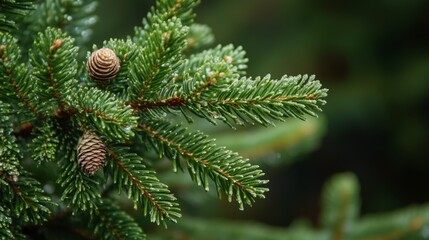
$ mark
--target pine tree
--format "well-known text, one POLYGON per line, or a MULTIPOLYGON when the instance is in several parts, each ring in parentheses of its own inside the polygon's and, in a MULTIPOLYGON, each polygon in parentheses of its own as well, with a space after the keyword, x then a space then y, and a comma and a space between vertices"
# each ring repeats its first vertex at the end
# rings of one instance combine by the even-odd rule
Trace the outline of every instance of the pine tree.
POLYGON ((192 180, 207 191, 213 185, 219 197, 225 196, 229 202, 235 200, 240 209, 253 204, 257 198, 264 198, 267 191, 264 173, 259 167, 237 153, 217 144, 208 135, 196 130, 190 130, 182 121, 192 123, 196 117, 214 124, 223 123, 232 128, 243 125, 273 126, 275 121, 285 121, 290 118, 304 119, 308 116, 317 116, 328 92, 313 75, 284 76, 279 79, 246 76, 247 60, 243 48, 230 45, 198 50, 214 41, 210 29, 206 26, 193 23, 194 9, 198 4, 198 0, 158 0, 143 21, 127 39, 111 39, 87 52, 82 44, 89 41, 90 28, 94 21, 93 11, 96 4, 92 1, 50 0, 34 3, 30 1, 9 0, 1 2, 0 35, 0 140, 0 239, 25 239, 29 233, 34 238, 53 238, 62 231, 81 238, 112 239, 142 239, 146 236, 140 226, 122 205, 124 196, 153 223, 166 225, 168 221, 177 222, 181 215, 178 201, 167 185, 161 182, 156 173, 156 163, 164 159, 170 159, 173 171, 187 171, 192 180))

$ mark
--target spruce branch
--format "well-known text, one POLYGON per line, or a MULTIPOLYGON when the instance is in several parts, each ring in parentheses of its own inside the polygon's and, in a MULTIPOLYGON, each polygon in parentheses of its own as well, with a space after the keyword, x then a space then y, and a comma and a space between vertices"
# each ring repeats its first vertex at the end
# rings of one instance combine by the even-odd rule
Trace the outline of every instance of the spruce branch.
POLYGON ((357 221, 347 236, 348 239, 356 240, 363 239, 387 239, 391 240, 412 239, 421 239, 426 230, 426 224, 429 220, 429 205, 425 204, 420 206, 413 206, 387 213, 369 215, 357 221))
POLYGON ((57 182, 63 190, 61 197, 61 200, 66 202, 67 206, 71 207, 73 212, 83 211, 94 212, 102 201, 99 185, 100 186, 99 179, 89 177, 81 171, 78 165, 76 153, 77 139, 72 133, 66 130, 60 133, 60 147, 57 153, 59 157, 58 163, 61 169, 61 173, 57 180, 57 182))
MULTIPOLYGON (((12 219, 10 215, 10 209, 6 208, 7 207, 0 206, 0 239, 14 239, 14 237, 12 231, 10 230, 12 223, 12 219)), ((1 182, 0 184, 1 186, 1 182)))
MULTIPOLYGON (((208 191, 212 180, 219 197, 226 195, 228 201, 236 200, 240 209, 253 204, 256 198, 263 198, 268 189, 264 187, 267 182, 261 169, 236 153, 215 144, 214 140, 198 131, 190 131, 181 125, 176 125, 166 120, 170 113, 180 113, 191 122, 190 112, 215 124, 220 120, 233 127, 237 124, 254 123, 266 126, 290 117, 303 119, 308 115, 316 116, 327 92, 314 77, 303 76, 289 77, 273 80, 269 76, 256 78, 244 77, 248 61, 242 48, 231 45, 221 46, 190 55, 193 50, 209 44, 214 40, 209 27, 193 23, 194 9, 200 0, 159 0, 132 37, 126 40, 112 39, 103 43, 109 56, 105 58, 92 55, 82 65, 78 60, 95 20, 92 14, 96 3, 89 0, 47 0, 36 4, 36 10, 16 24, 22 28, 12 34, 0 32, 0 194, 0 228, 0 237, 24 238, 20 233, 40 229, 36 226, 46 220, 55 204, 41 189, 41 185, 51 187, 49 183, 55 177, 61 191, 51 191, 52 198, 62 200, 60 211, 79 213, 76 217, 65 217, 66 224, 89 217, 93 222, 94 237, 125 239, 141 239, 145 237, 137 223, 111 200, 110 188, 123 192, 153 222, 166 225, 167 220, 174 222, 181 217, 179 205, 176 198, 148 165, 145 153, 137 153, 135 137, 158 152, 159 156, 172 159, 173 171, 186 166, 192 180, 208 191), (29 169, 57 164, 59 172, 44 177, 42 185, 22 169, 21 162, 29 169), (32 135, 24 136, 15 129, 26 124, 32 127, 32 135), (95 81, 103 78, 108 79, 101 84, 95 81), (114 63, 114 68, 108 68, 108 63, 114 63)), ((81 228, 66 228, 66 232, 72 232, 84 238, 92 237, 90 233, 81 228)), ((31 2, 23 0, 1 0, 0 4, 31 2)), ((2 23, 0 10, 0 29, 2 23)))
POLYGON ((192 23, 195 17, 193 10, 200 2, 199 0, 162 0, 156 2, 156 6, 151 9, 146 18, 143 19, 143 27, 135 27, 135 35, 133 38, 135 42, 139 44, 143 44, 147 41, 147 37, 151 31, 153 24, 159 21, 163 22, 167 22, 177 18, 185 26, 190 26, 192 23))
POLYGON ((16 29, 16 21, 19 21, 18 17, 22 18, 24 16, 31 10, 34 8, 33 3, 34 5, 35 0, 4 0, 0 1, 0 31, 11 31, 12 29, 16 29))
POLYGON ((245 75, 246 73, 248 59, 245 55, 245 52, 241 46, 235 47, 231 44, 224 46, 219 45, 214 48, 203 51, 189 56, 189 58, 180 68, 179 72, 185 72, 192 76, 196 73, 202 71, 201 67, 206 64, 210 62, 214 62, 223 61, 235 67, 234 71, 240 75, 245 75))
POLYGON ((182 59, 182 52, 186 46, 187 27, 183 27, 179 19, 175 18, 167 21, 163 21, 155 16, 151 28, 146 29, 147 33, 147 38, 144 46, 137 58, 134 64, 130 67, 131 82, 129 90, 130 98, 133 102, 139 102, 145 99, 152 99, 156 97, 159 90, 167 84, 171 84, 177 71, 182 59))
POLYGON ((74 212, 81 211, 92 211, 97 209, 97 204, 101 202, 101 197, 99 187, 100 183, 96 180, 87 176, 82 172, 74 159, 68 163, 61 164, 61 174, 57 181, 64 190, 61 197, 61 200, 66 202, 68 206, 72 208, 74 212))
POLYGON ((26 16, 19 25, 20 31, 16 33, 19 37, 21 41, 21 45, 28 49, 33 42, 37 33, 45 31, 47 27, 58 28, 67 33, 75 39, 77 44, 82 45, 88 41, 92 33, 91 27, 96 23, 97 17, 93 15, 97 5, 97 2, 90 0, 83 0, 79 1, 69 0, 49 0, 40 2, 36 5, 36 9, 26 16))
MULTIPOLYGON (((180 77, 186 80, 166 86, 159 92, 156 99, 146 99, 139 102, 135 102, 129 103, 133 108, 142 112, 144 116, 151 115, 158 116, 158 118, 162 117, 161 112, 165 113, 174 112, 178 110, 181 111, 188 121, 192 123, 192 118, 187 115, 187 111, 192 111, 193 109, 187 107, 188 100, 198 96, 205 92, 210 92, 211 88, 216 87, 217 79, 220 76, 224 78, 227 74, 234 75, 233 70, 230 65, 223 61, 216 61, 212 58, 209 59, 213 61, 208 61, 199 68, 200 71, 195 74, 195 76, 191 76, 185 72, 184 77, 180 77)), ((206 112, 195 112, 196 115, 205 115, 206 119, 212 119, 206 112)), ((224 83, 223 87, 228 87, 224 83)), ((211 120, 213 124, 216 121, 211 120)))
POLYGON ((176 17, 180 18, 181 22, 185 25, 189 26, 193 21, 195 17, 195 14, 193 13, 193 9, 200 4, 200 0, 162 0, 156 2, 156 8, 151 12, 156 13, 161 13, 165 14, 164 20, 170 19, 171 18, 176 17))
POLYGON ((134 219, 125 212, 118 206, 113 202, 109 200, 105 200, 98 208, 98 213, 96 217, 92 222, 94 226, 94 232, 97 239, 130 239, 141 240, 146 239, 146 237, 139 225, 135 221, 134 219))
POLYGON ((108 149, 111 160, 109 165, 110 171, 112 174, 113 183, 118 185, 119 190, 125 188, 127 192, 128 197, 134 201, 134 207, 142 206, 145 217, 149 213, 151 222, 155 222, 159 225, 162 221, 165 225, 165 220, 176 222, 181 216, 179 207, 175 197, 169 192, 167 185, 163 184, 155 175, 155 171, 147 169, 141 157, 130 151, 128 147, 113 146, 108 149))
POLYGON ((320 83, 314 76, 300 75, 294 77, 284 76, 278 80, 272 80, 269 74, 263 78, 259 77, 255 79, 243 77, 239 79, 233 67, 226 62, 213 60, 202 65, 192 78, 187 78, 180 87, 175 86, 160 93, 164 97, 156 101, 145 101, 133 106, 143 111, 154 108, 159 108, 167 112, 171 109, 179 109, 188 118, 185 111, 190 111, 214 124, 219 119, 234 128, 234 124, 243 125, 247 123, 255 123, 267 126, 275 124, 271 120, 283 121, 287 118, 294 118, 305 119, 305 115, 317 116, 316 112, 321 111, 319 105, 325 104, 324 98, 327 94, 327 89, 322 88, 320 83))
POLYGON ((15 137, 12 133, 13 131, 12 124, 10 120, 10 116, 12 115, 12 110, 9 105, 0 101, 0 164, 0 176, 19 176, 21 169, 20 161, 22 158, 22 154, 16 141, 15 137))
POLYGON ((52 119, 46 119, 43 123, 34 130, 33 131, 33 135, 35 136, 30 144, 29 143, 31 149, 32 155, 32 159, 37 162, 38 166, 44 162, 53 162, 56 158, 57 149, 59 148, 59 140, 57 136, 56 131, 51 130, 56 128, 52 119))
POLYGON ((137 126, 137 117, 133 115, 133 111, 131 107, 127 106, 122 102, 113 94, 91 87, 83 87, 76 90, 68 100, 69 104, 72 108, 71 112, 73 115, 73 120, 77 122, 81 127, 93 128, 107 138, 117 140, 124 140, 129 138, 134 135, 133 129, 137 126))
POLYGON ((189 33, 187 37, 187 47, 185 50, 186 53, 191 51, 195 49, 199 49, 203 47, 207 46, 213 43, 214 41, 214 36, 211 29, 206 25, 194 23, 192 24, 191 24, 189 29, 189 33))
POLYGON ((30 63, 33 67, 32 76, 32 81, 37 86, 36 90, 40 93, 41 96, 49 94, 49 99, 45 100, 50 103, 51 112, 55 112, 58 108, 63 109, 67 108, 66 98, 69 96, 77 84, 76 76, 77 70, 77 63, 76 59, 78 49, 73 44, 73 39, 58 29, 48 28, 43 33, 39 34, 34 43, 34 48, 30 50, 29 54, 30 58, 30 63))
POLYGON ((335 176, 327 183, 325 185, 323 193, 323 203, 322 201, 323 210, 321 214, 321 222, 323 227, 330 230, 331 239, 337 240, 344 239, 344 236, 348 235, 351 229, 350 227, 355 224, 359 214, 359 198, 358 193, 359 185, 355 176, 350 173, 345 173, 343 174, 339 174, 335 176))
POLYGON ((0 175, 3 183, 6 182, 7 186, 2 186, 0 191, 2 197, 1 201, 3 206, 8 206, 11 211, 12 218, 17 220, 35 224, 39 224, 47 220, 47 218, 51 213, 50 207, 54 206, 57 204, 51 200, 51 198, 45 195, 40 183, 35 179, 29 176, 28 172, 22 171, 19 177, 4 177, 4 175, 0 175))
POLYGON ((5 101, 18 107, 15 108, 22 110, 22 106, 29 111, 35 113, 40 111, 35 106, 37 103, 37 95, 32 91, 33 89, 30 84, 29 75, 26 67, 20 64, 21 52, 16 39, 8 33, 0 32, 0 79, 2 83, 0 87, 1 93, 0 97, 5 101))
POLYGON ((230 202, 234 197, 242 210, 244 204, 252 205, 256 197, 264 198, 264 193, 269 189, 260 187, 269 181, 258 179, 265 174, 259 168, 259 166, 250 164, 248 160, 243 158, 236 153, 215 145, 213 140, 199 132, 189 132, 184 128, 179 125, 173 125, 167 122, 158 120, 139 123, 139 128, 145 138, 149 140, 152 145, 158 152, 162 156, 166 156, 173 160, 173 167, 176 172, 180 165, 180 159, 183 158, 186 162, 190 176, 198 185, 202 185, 207 192, 209 189, 209 183, 208 178, 212 179, 216 186, 217 192, 220 198, 223 192, 227 197, 230 202))
MULTIPOLYGON (((197 113, 202 112, 201 116, 205 117, 218 118, 230 125, 233 123, 239 124, 246 123, 257 123, 265 126, 274 124, 271 120, 285 121, 285 118, 292 117, 304 119, 306 114, 317 116, 315 111, 321 111, 318 105, 326 103, 322 98, 326 96, 327 89, 321 89, 320 81, 316 81, 314 76, 303 76, 289 77, 285 76, 278 80, 272 80, 268 74, 264 79, 259 77, 254 80, 250 78, 243 78, 234 80, 230 83, 228 88, 217 88, 217 94, 209 93, 196 95, 188 101, 190 109, 197 113)), ((223 78, 219 75, 216 85, 222 84, 222 81, 228 81, 227 77, 223 78)))

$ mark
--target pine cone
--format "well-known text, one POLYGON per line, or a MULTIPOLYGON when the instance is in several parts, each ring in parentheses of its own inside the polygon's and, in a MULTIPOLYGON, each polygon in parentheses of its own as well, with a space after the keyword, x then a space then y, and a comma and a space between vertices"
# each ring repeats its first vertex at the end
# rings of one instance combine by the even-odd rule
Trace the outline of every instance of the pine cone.
POLYGON ((95 82, 100 83, 106 83, 116 77, 120 69, 120 65, 119 60, 116 55, 111 49, 107 48, 101 48, 91 54, 88 60, 87 64, 87 68, 89 75, 95 82))
POLYGON ((79 165, 84 172, 91 175, 95 174, 99 169, 103 167, 106 157, 106 147, 102 140, 98 135, 93 132, 89 131, 85 131, 81 138, 79 140, 78 147, 77 145, 78 163, 79 165))

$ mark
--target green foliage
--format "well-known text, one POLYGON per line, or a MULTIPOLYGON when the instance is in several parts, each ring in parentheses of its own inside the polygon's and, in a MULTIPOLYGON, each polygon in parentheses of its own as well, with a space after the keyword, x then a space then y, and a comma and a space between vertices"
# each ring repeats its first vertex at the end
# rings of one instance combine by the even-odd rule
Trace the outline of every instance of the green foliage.
POLYGON ((268 181, 258 179, 264 175, 257 165, 253 165, 236 153, 217 146, 205 135, 199 132, 189 132, 184 128, 179 125, 174 126, 166 122, 157 121, 139 124, 139 128, 148 136, 144 136, 158 152, 161 158, 164 155, 173 160, 173 167, 176 171, 180 166, 180 159, 184 158, 188 167, 188 171, 192 178, 198 185, 202 185, 207 192, 209 189, 209 183, 208 178, 213 179, 219 198, 225 193, 230 203, 234 197, 242 210, 244 204, 252 205, 256 197, 264 198, 264 194, 268 189, 260 186, 267 183, 268 181))
POLYGON ((333 178, 326 184, 323 196, 323 211, 321 214, 321 221, 323 228, 332 229, 331 236, 332 239, 342 239, 345 234, 349 231, 349 226, 353 225, 354 222, 358 216, 359 212, 359 200, 358 183, 356 177, 352 174, 348 174, 338 175, 333 178))
POLYGON ((95 88, 85 88, 74 89, 77 91, 73 94, 75 98, 70 100, 70 104, 73 108, 76 114, 74 119, 79 125, 84 126, 91 124, 87 127, 93 128, 104 135, 105 137, 113 140, 116 139, 128 139, 134 135, 133 128, 137 126, 136 118, 133 114, 132 108, 128 106, 124 106, 123 102, 112 94, 95 88))
POLYGON ((95 226, 94 234, 95 233, 98 239, 129 239, 142 240, 147 238, 141 229, 131 216, 130 216, 114 203, 108 200, 107 200, 102 203, 100 207, 97 215, 97 219, 94 219, 93 223, 95 226))
POLYGON ((191 76, 197 73, 197 72, 206 69, 201 69, 201 66, 208 62, 222 60, 228 63, 233 65, 236 72, 241 75, 245 75, 246 73, 248 59, 245 56, 245 52, 241 46, 235 47, 231 44, 224 46, 219 45, 215 48, 202 51, 202 52, 191 55, 186 63, 182 65, 181 71, 185 71, 191 76))
POLYGON ((214 42, 214 36, 211 29, 206 25, 204 25, 195 23, 191 25, 190 24, 189 32, 187 40, 187 51, 190 51, 194 49, 198 49, 203 47, 208 46, 214 42))
POLYGON ((27 14, 29 10, 33 9, 33 4, 34 0, 5 0, 0 2, 0 31, 9 31, 16 28, 16 18, 18 17, 22 17, 27 14))
POLYGON ((81 211, 87 211, 94 212, 102 201, 100 191, 100 184, 99 179, 92 178, 84 174, 79 167, 76 160, 76 151, 75 147, 78 141, 76 137, 71 136, 70 132, 65 132, 60 135, 60 147, 57 154, 61 159, 59 162, 61 173, 57 180, 63 190, 61 197, 61 200, 66 202, 66 204, 72 208, 72 210, 76 212, 81 211))
POLYGON ((8 105, 0 101, 0 163, 0 176, 4 175, 7 176, 18 176, 20 171, 19 159, 23 158, 18 145, 16 142, 16 138, 12 134, 13 129, 10 120, 10 115, 12 115, 12 111, 8 105))
POLYGON ((30 63, 33 68, 31 82, 36 86, 35 90, 39 91, 38 96, 43 99, 43 103, 38 102, 45 110, 43 114, 50 115, 58 109, 66 107, 66 99, 76 87, 77 81, 74 79, 77 71, 77 63, 76 59, 77 55, 77 48, 73 46, 73 39, 58 29, 48 28, 43 33, 39 33, 34 43, 34 47, 29 51, 30 63))
POLYGON ((51 27, 59 29, 66 32, 76 40, 77 44, 81 45, 89 41, 92 33, 91 27, 94 25, 97 20, 93 13, 97 5, 97 2, 90 0, 83 0, 79 1, 69 0, 48 0, 44 1, 39 1, 35 8, 35 10, 30 12, 19 24, 19 31, 17 31, 17 35, 18 35, 22 45, 26 48, 30 47, 38 33, 44 32, 46 28, 51 27))
POLYGON ((8 33, 0 32, 1 45, 0 48, 1 65, 0 69, 1 73, 0 77, 2 84, 0 88, 2 91, 1 98, 16 108, 19 113, 27 111, 32 112, 40 111, 35 106, 37 103, 36 94, 32 92, 32 89, 30 84, 29 75, 24 65, 20 65, 21 56, 21 52, 16 39, 8 33))
POLYGON ((300 156, 316 148, 320 145, 321 139, 326 130, 326 120, 323 118, 312 118, 305 121, 297 119, 290 119, 290 121, 277 123, 275 128, 268 128, 261 126, 256 126, 252 128, 241 128, 234 131, 226 131, 226 129, 219 130, 219 126, 211 127, 204 131, 214 138, 219 145, 228 146, 229 149, 236 151, 241 155, 256 161, 263 166, 278 166, 282 164, 290 164, 299 159, 300 156))
POLYGON ((195 15, 192 10, 200 3, 200 0, 161 0, 156 2, 156 9, 151 11, 155 15, 163 15, 164 20, 175 17, 179 18, 184 25, 190 25, 194 20, 195 15))
MULTIPOLYGON (((151 27, 145 28, 145 40, 141 54, 139 54, 135 63, 130 69, 131 80, 130 95, 131 100, 140 102, 144 100, 157 99, 159 90, 164 86, 173 81, 182 59, 182 53, 186 46, 186 38, 188 31, 188 27, 182 25, 181 21, 176 18, 164 21, 159 17, 152 17, 151 27)), ((137 35, 139 40, 142 36, 137 35)))
MULTIPOLYGON (((174 171, 186 166, 192 180, 208 191, 211 183, 216 189, 219 197, 226 195, 228 201, 236 200, 240 209, 255 202, 257 198, 265 198, 267 180, 263 179, 264 173, 259 167, 237 153, 217 145, 215 141, 200 131, 189 130, 175 122, 192 121, 191 114, 216 124, 218 119, 233 127, 249 123, 266 126, 291 118, 303 119, 308 115, 316 116, 327 94, 318 81, 309 76, 283 77, 275 81, 268 76, 254 79, 245 75, 248 61, 242 48, 231 45, 221 46, 195 53, 198 48, 211 44, 213 37, 208 27, 193 23, 194 15, 193 10, 200 2, 195 0, 159 0, 143 21, 143 26, 135 28, 135 34, 127 39, 113 39, 103 42, 103 46, 114 50, 120 62, 120 71, 112 82, 102 84, 94 83, 86 70, 86 62, 91 53, 81 54, 95 18, 91 15, 95 5, 93 1, 46 0, 38 3, 28 17, 16 23, 21 29, 11 33, 0 32, 0 141, 0 186, 0 212, 5 216, 0 218, 0 236, 18 239, 26 236, 20 233, 48 235, 56 219, 62 219, 68 224, 90 220, 90 225, 74 231, 80 237, 95 237, 103 239, 143 239, 144 235, 140 227, 125 210, 126 206, 115 204, 130 199, 139 215, 147 216, 151 222, 166 225, 167 221, 177 222, 181 215, 178 201, 167 185, 158 178, 158 167, 162 157, 171 158, 174 171), (87 129, 97 134, 106 146, 106 166, 92 176, 80 169, 77 159, 78 140, 87 129), (113 194, 111 190, 118 190, 119 194, 113 194), (28 172, 35 173, 33 178, 28 172)), ((99 149, 94 149, 84 157, 89 161, 92 154, 105 153, 99 149)))
POLYGON ((201 117, 203 117, 213 123, 218 119, 231 126, 235 124, 242 125, 245 123, 257 123, 266 126, 274 124, 271 120, 281 121, 288 117, 294 117, 303 119, 306 114, 316 116, 315 112, 320 110, 317 104, 324 104, 325 102, 321 98, 325 97, 327 90, 321 88, 320 82, 314 80, 314 76, 309 77, 306 75, 302 76, 290 77, 285 76, 278 80, 272 80, 269 75, 263 78, 259 77, 255 79, 247 78, 233 78, 234 74, 228 69, 222 72, 223 64, 219 64, 216 70, 209 68, 209 72, 205 74, 197 72, 192 83, 184 87, 186 103, 184 107, 201 117))
POLYGON ((131 152, 129 148, 126 148, 117 146, 109 149, 110 156, 111 158, 110 165, 113 183, 117 185, 120 192, 122 189, 126 189, 128 197, 133 200, 135 209, 139 205, 143 207, 143 212, 145 216, 149 213, 151 222, 156 222, 158 225, 166 219, 176 222, 181 216, 179 207, 175 197, 170 192, 167 186, 159 181, 155 174, 156 172, 147 168, 144 164, 143 159, 135 153, 131 152))
POLYGON ((14 237, 10 229, 11 223, 12 225, 12 220, 10 216, 10 210, 5 208, 2 206, 0 206, 0 237, 1 239, 5 239, 10 238, 8 239, 13 239, 14 237))
POLYGON ((55 161, 57 149, 59 148, 59 140, 56 134, 56 131, 52 131, 55 127, 50 119, 46 119, 37 129, 33 131, 35 136, 30 144, 30 148, 32 148, 31 153, 32 151, 32 159, 40 165, 44 162, 51 162, 55 161))
POLYGON ((19 223, 22 221, 25 222, 30 222, 34 224, 39 224, 46 220, 46 219, 51 213, 50 207, 56 205, 51 199, 51 198, 45 195, 38 181, 27 175, 29 174, 22 170, 20 176, 7 176, 3 174, 0 177, 0 186, 1 184, 0 192, 2 197, 0 201, 2 206, 8 210, 3 209, 3 212, 8 214, 5 219, 7 224, 7 219, 11 218, 19 223))

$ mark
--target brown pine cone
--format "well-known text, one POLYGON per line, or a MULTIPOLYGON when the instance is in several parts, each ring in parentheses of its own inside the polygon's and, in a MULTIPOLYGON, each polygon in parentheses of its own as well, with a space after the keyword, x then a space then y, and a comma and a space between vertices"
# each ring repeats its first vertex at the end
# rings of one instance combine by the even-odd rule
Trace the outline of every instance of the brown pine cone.
POLYGON ((77 158, 78 164, 85 173, 92 175, 96 173, 99 169, 103 167, 106 159, 106 146, 98 135, 93 132, 89 131, 85 131, 79 140, 77 148, 77 154, 78 154, 77 158))
POLYGON ((101 48, 91 54, 88 60, 87 64, 87 68, 89 75, 95 82, 104 84, 108 82, 116 77, 120 69, 120 64, 119 60, 113 50, 106 48, 101 48))

